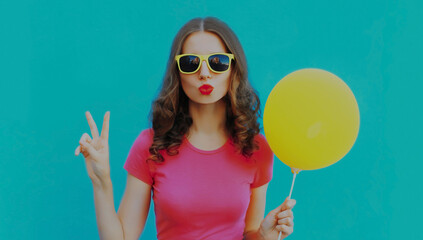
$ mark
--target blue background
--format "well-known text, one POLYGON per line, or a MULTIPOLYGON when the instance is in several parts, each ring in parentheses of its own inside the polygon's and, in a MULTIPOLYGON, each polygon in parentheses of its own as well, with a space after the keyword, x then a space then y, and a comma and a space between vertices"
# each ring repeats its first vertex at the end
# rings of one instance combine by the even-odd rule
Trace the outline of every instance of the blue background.
MULTIPOLYGON (((110 161, 116 211, 123 195, 127 172, 122 168, 131 145, 140 131, 148 126, 147 117, 162 80, 172 40, 176 33, 183 24, 194 17, 215 16, 228 23, 238 36, 246 52, 252 85, 258 92, 263 106, 272 88, 282 77, 298 69, 312 67, 325 69, 337 75, 347 83, 355 95, 360 109, 361 125, 357 141, 347 156, 336 164, 321 170, 301 172, 297 178, 292 198, 296 199, 294 232, 289 239, 423 239, 421 224, 423 193, 421 171, 422 165, 422 73, 421 69, 423 31, 421 11, 423 3, 416 1, 377 0, 373 1, 277 1, 262 3, 258 1, 130 1, 28 1, 0 1, 0 214, 0 239, 98 239, 92 187, 82 156, 74 157, 74 151, 82 134, 90 131, 83 112, 90 110, 100 129, 104 112, 110 110, 110 161)), ((292 175, 288 167, 276 159, 273 179, 269 185, 265 215, 284 201, 290 190, 292 175)), ((154 211, 151 204, 149 217, 141 239, 156 239, 154 211)))

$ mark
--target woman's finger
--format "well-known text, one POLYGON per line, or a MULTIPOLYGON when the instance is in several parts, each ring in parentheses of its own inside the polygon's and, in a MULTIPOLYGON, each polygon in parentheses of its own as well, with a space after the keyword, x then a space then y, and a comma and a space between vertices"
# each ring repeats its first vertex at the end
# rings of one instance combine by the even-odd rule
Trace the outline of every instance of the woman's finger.
POLYGON ((287 203, 287 208, 292 209, 296 204, 296 200, 292 199, 289 199, 287 203))
MULTIPOLYGON (((82 146, 81 151, 84 155, 86 157, 87 154, 92 156, 94 156, 98 153, 96 151, 91 144, 87 143, 85 140, 81 140, 83 141, 80 141, 80 143, 82 146), (86 154, 84 154, 85 152, 86 154)), ((93 159, 95 159, 94 157, 93 159)))
POLYGON ((85 112, 88 123, 90 127, 93 138, 93 139, 97 139, 99 136, 98 130, 94 120, 91 115, 89 111, 85 112))
POLYGON ((84 133, 81 137, 80 142, 79 140, 80 146, 80 150, 82 154, 83 152, 84 157, 87 157, 88 155, 92 155, 92 156, 96 154, 96 150, 95 149, 91 144, 92 140, 93 141, 90 136, 86 133, 84 133))
POLYGON ((90 138, 89 134, 85 133, 81 136, 80 141, 84 141, 83 140, 89 143, 93 142, 92 141, 91 136, 90 138))
POLYGON ((289 235, 293 232, 293 227, 291 227, 284 225, 277 225, 276 228, 279 232, 283 232, 284 234, 289 235))
POLYGON ((293 220, 293 214, 292 210, 288 209, 288 210, 283 211, 279 213, 278 213, 277 217, 278 219, 282 219, 287 217, 291 217, 293 220))
POLYGON ((279 225, 283 225, 292 226, 294 225, 293 221, 294 220, 290 217, 287 218, 279 219, 278 222, 279 225))
POLYGON ((108 140, 109 130, 109 125, 110 113, 111 112, 107 111, 104 117, 103 124, 102 128, 101 137, 102 138, 106 140, 108 140))
POLYGON ((288 209, 292 209, 295 205, 296 204, 296 200, 292 199, 291 200, 288 196, 281 205, 281 206, 280 210, 283 211, 288 209))
MULTIPOLYGON (((84 133, 81 137, 79 141, 82 142, 80 141, 85 141, 89 143, 93 142, 92 141, 91 137, 86 133, 84 133)), ((77 156, 81 153, 83 149, 82 150, 82 145, 80 142, 80 144, 75 150, 75 155, 77 156)))
POLYGON ((86 146, 85 148, 82 144, 80 145, 81 151, 81 152, 83 155, 85 159, 86 162, 89 156, 89 154, 86 148, 86 146))
POLYGON ((81 146, 79 145, 75 150, 75 155, 78 156, 81 151, 81 146))

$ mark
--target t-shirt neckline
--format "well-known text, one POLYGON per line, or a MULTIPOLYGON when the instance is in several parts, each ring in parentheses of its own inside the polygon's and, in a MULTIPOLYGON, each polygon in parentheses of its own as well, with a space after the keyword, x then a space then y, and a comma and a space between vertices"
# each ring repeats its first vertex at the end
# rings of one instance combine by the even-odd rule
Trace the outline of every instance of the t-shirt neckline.
POLYGON ((203 150, 198 148, 191 144, 185 134, 184 134, 183 138, 186 143, 187 143, 188 147, 197 152, 204 154, 213 154, 221 151, 225 149, 228 144, 229 144, 231 137, 228 138, 224 144, 220 147, 216 149, 212 150, 203 150))

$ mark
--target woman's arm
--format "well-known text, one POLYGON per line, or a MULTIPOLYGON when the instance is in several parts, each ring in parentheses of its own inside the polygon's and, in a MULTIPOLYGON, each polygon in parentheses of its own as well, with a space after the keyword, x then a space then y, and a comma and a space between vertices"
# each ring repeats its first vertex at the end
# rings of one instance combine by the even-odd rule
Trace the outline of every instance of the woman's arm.
POLYGON ((250 197, 250 203, 246 214, 244 234, 244 240, 250 240, 263 239, 259 231, 260 225, 264 217, 266 199, 266 195, 268 183, 258 187, 252 189, 252 193, 250 197))
POLYGON ((151 186, 128 173, 126 189, 118 210, 118 215, 121 221, 125 240, 138 240, 144 228, 145 224, 148 214, 150 206, 151 196, 151 186))
POLYGON ((90 178, 93 184, 95 208, 100 239, 124 240, 133 239, 138 239, 143 229, 150 205, 151 191, 151 186, 129 174, 127 180, 127 186, 118 213, 115 210, 113 196, 113 186, 110 178, 109 151, 108 141, 110 112, 106 112, 104 118, 102 131, 100 136, 94 120, 88 110, 85 114, 92 133, 92 139, 88 133, 84 133, 79 141, 80 145, 75 150, 76 157, 81 153, 84 155, 87 171, 90 178))
POLYGON ((113 189, 111 180, 110 179, 101 184, 93 184, 94 194, 94 199, 97 222, 100 239, 104 240, 109 239, 123 240, 124 238, 122 226, 114 207, 113 193, 113 189))
POLYGON ((105 240, 111 239, 114 240, 125 240, 138 239, 144 227, 150 205, 151 190, 151 186, 128 174, 126 189, 119 208, 118 213, 117 214, 114 207, 113 192, 113 188, 110 180, 101 185, 94 185, 94 197, 98 228, 99 230, 100 239, 105 240))

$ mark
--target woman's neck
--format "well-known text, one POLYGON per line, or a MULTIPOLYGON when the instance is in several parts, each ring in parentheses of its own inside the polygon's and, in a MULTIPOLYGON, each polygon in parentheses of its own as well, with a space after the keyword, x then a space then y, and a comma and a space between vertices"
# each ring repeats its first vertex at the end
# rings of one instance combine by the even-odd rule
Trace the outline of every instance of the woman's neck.
POLYGON ((195 134, 211 136, 221 135, 227 136, 226 125, 226 104, 223 99, 222 99, 217 102, 212 104, 203 104, 195 103, 191 101, 189 103, 189 109, 190 115, 193 119, 193 123, 188 131, 188 135, 195 134))

